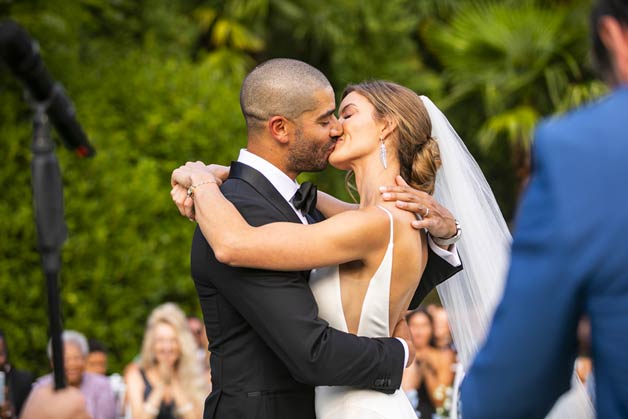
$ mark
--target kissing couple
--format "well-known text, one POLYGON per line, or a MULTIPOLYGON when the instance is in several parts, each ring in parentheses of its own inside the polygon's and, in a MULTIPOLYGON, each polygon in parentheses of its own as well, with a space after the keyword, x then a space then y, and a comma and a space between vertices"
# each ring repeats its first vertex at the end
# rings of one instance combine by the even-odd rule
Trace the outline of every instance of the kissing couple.
POLYGON ((273 59, 258 66, 247 75, 241 88, 240 101, 247 128, 247 144, 230 168, 195 161, 172 171, 171 194, 181 214, 198 222, 192 243, 191 270, 200 301, 210 346, 213 389, 205 403, 204 418, 305 418, 334 419, 417 418, 413 408, 399 387, 404 367, 413 361, 414 355, 404 314, 417 306, 436 285, 451 319, 452 333, 461 364, 466 369, 485 336, 502 291, 511 238, 496 201, 479 167, 441 111, 427 98, 397 84, 385 81, 370 81, 346 87, 336 116, 334 89, 322 73, 306 63, 289 59, 273 59), (302 172, 323 170, 328 164, 353 173, 360 204, 346 203, 320 191, 307 182, 299 186, 295 178, 302 172))

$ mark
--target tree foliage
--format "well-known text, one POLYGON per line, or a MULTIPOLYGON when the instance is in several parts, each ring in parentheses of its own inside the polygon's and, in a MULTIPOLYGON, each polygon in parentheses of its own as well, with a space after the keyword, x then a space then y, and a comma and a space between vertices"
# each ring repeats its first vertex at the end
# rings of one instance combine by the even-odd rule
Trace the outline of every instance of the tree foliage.
MULTIPOLYGON (((246 134, 238 103, 239 86, 246 72, 265 59, 282 56, 305 60, 326 73, 339 94, 347 83, 376 78, 392 79, 434 99, 446 112, 482 166, 508 219, 513 214, 517 193, 517 171, 531 141, 533 128, 540 118, 566 110, 605 92, 587 68, 587 2, 578 0, 555 2, 498 0, 360 0, 335 1, 283 0, 88 0, 51 2, 40 0, 0 1, 0 16, 17 20, 38 40, 45 63, 75 102, 78 117, 99 153, 93 159, 78 160, 64 149, 58 149, 65 185, 65 205, 69 236, 63 250, 62 304, 66 325, 107 343, 112 352, 111 370, 119 370, 138 352, 146 317, 152 308, 163 301, 176 301, 190 314, 199 309, 189 272, 189 243, 194 226, 178 215, 168 196, 170 170, 188 159, 228 164, 244 144, 246 134)), ((47 368, 44 350, 47 338, 44 282, 37 253, 29 170, 30 159, 31 113, 20 86, 5 68, 0 67, 0 149, 4 155, 0 178, 4 191, 0 206, 0 327, 5 329, 15 363, 43 374, 47 368)), ((314 179, 325 189, 345 198, 343 176, 333 169, 321 174, 303 176, 314 179)))

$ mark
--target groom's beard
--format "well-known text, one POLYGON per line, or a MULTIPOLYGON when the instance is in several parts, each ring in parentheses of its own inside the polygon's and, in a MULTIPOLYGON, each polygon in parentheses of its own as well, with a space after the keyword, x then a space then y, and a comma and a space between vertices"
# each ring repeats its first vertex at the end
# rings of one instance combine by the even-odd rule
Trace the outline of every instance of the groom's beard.
POLYGON ((290 149, 288 158, 289 170, 296 172, 316 172, 324 170, 328 164, 328 159, 335 143, 330 137, 329 142, 322 145, 314 140, 305 137, 300 129, 297 129, 294 142, 290 149))

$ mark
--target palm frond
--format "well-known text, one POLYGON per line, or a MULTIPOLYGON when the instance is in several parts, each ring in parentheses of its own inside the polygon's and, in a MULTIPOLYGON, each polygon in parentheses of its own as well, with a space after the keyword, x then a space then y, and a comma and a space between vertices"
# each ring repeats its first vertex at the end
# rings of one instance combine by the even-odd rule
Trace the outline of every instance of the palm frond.
POLYGON ((486 151, 493 146, 495 141, 499 138, 503 138, 513 146, 528 150, 532 141, 533 131, 541 116, 536 109, 530 106, 520 106, 513 109, 505 111, 488 119, 481 129, 478 136, 480 146, 486 151))

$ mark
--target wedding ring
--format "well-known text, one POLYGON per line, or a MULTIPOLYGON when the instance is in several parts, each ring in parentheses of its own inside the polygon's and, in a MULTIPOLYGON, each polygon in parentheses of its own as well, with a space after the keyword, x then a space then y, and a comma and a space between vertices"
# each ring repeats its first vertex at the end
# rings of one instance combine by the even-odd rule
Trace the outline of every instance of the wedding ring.
POLYGON ((429 208, 426 207, 425 210, 425 215, 424 213, 423 218, 426 218, 429 214, 430 211, 429 208))

